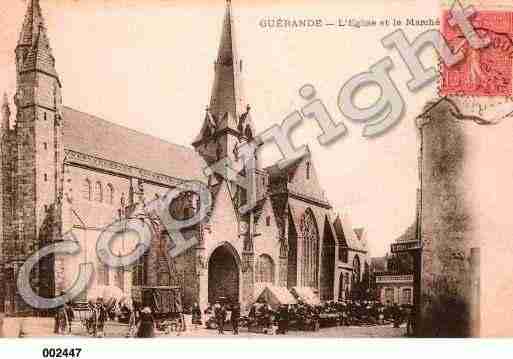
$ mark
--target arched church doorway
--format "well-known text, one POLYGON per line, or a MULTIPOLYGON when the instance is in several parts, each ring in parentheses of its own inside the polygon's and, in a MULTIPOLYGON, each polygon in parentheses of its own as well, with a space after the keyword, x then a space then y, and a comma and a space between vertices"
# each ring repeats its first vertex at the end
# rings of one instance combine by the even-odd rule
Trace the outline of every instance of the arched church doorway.
POLYGON ((214 250, 209 260, 208 271, 208 297, 209 303, 213 303, 221 297, 225 297, 230 301, 239 301, 239 258, 234 248, 228 244, 224 244, 214 250))

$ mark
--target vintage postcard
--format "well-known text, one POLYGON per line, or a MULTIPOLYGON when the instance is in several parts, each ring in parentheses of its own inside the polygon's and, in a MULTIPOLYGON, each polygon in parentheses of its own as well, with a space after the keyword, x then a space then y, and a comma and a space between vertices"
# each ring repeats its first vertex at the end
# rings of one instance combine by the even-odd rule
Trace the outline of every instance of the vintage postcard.
POLYGON ((512 226, 513 180, 513 2, 509 1, 369 0, 365 1, 247 0, 8 0, 0 10, 1 37, 0 46, 0 335, 6 343, 15 338, 62 338, 63 346, 43 348, 42 357, 80 357, 81 346, 70 347, 64 338, 156 338, 163 342, 181 337, 282 338, 456 338, 513 336, 512 226))

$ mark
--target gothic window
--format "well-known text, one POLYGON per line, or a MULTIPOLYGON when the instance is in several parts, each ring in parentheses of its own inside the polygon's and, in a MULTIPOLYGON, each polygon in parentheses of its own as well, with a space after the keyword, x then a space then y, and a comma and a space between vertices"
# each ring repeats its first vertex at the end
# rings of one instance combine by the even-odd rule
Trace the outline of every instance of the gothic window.
POLYGON ((94 196, 94 200, 98 202, 102 202, 103 201, 103 197, 101 181, 100 183, 99 181, 95 183, 94 196))
POLYGON ((145 253, 145 254, 141 256, 134 266, 133 274, 132 279, 132 284, 135 286, 141 286, 146 284, 147 282, 147 272, 146 268, 147 262, 147 253, 145 253))
POLYGON ((161 235, 159 240, 158 243, 158 250, 157 254, 160 260, 161 259, 166 259, 167 255, 168 247, 168 236, 166 235, 161 235))
POLYGON ((256 282, 274 283, 274 263, 271 257, 268 255, 263 254, 258 257, 257 263, 256 282))
POLYGON ((356 255, 353 260, 353 280, 356 284, 356 282, 360 282, 361 278, 361 268, 360 261, 358 255, 356 255))
POLYGON ((46 173, 44 173, 44 181, 46 182, 48 179, 48 177, 46 173))
POLYGON ((310 174, 311 166, 310 162, 307 162, 306 165, 306 179, 309 180, 310 178, 310 174))
POLYGON ((301 265, 302 271, 301 282, 301 286, 317 288, 318 284, 319 258, 319 235, 314 215, 311 209, 307 209, 300 223, 300 227, 302 247, 301 265))
POLYGON ((244 188, 239 186, 237 187, 239 206, 242 206, 246 204, 247 202, 247 190, 244 188))
POLYGON ((401 304, 412 304, 412 289, 410 288, 404 288, 402 292, 403 299, 403 303, 401 304))
POLYGON ((267 216, 266 219, 266 226, 270 226, 271 222, 271 220, 270 216, 267 216))
POLYGON ((171 280, 170 275, 168 272, 164 272, 162 271, 158 273, 157 277, 158 285, 161 286, 170 286, 171 284, 171 280))
POLYGON ((124 291, 124 271, 123 267, 118 267, 120 268, 116 269, 116 273, 115 282, 117 287, 124 291))
POLYGON ((252 131, 249 125, 247 125, 245 131, 245 137, 249 139, 252 139, 253 138, 252 131))
POLYGON ((105 285, 105 286, 109 285, 109 268, 105 265, 100 263, 97 269, 97 274, 96 272, 98 286, 99 285, 105 285))
MULTIPOLYGON (((88 288, 86 287, 80 294, 79 293, 75 299, 78 302, 83 302, 87 301, 88 288)), ((89 264, 87 263, 80 263, 79 266, 79 272, 84 272, 85 274, 86 268, 87 268, 89 264)))
POLYGON ((25 135, 27 136, 24 136, 23 141, 23 145, 26 146, 30 146, 30 139, 29 135, 25 135))
POLYGON ((339 251, 339 260, 342 262, 347 263, 348 261, 348 250, 344 248, 340 248, 339 251))
POLYGON ((339 301, 344 299, 345 297, 345 288, 344 277, 344 273, 341 273, 339 279, 339 291, 338 295, 339 301))
POLYGON ((90 201, 91 199, 91 183, 89 179, 86 179, 83 184, 83 191, 82 189, 83 198, 90 201))
POLYGON ((44 142, 43 145, 44 150, 47 150, 47 146, 48 147, 46 142, 44 142))
POLYGON ((114 190, 113 185, 109 183, 107 186, 107 189, 106 198, 109 204, 113 204, 114 202, 114 190))
POLYGON ((390 305, 394 303, 394 288, 390 288, 389 287, 385 288, 385 303, 386 305, 390 305))

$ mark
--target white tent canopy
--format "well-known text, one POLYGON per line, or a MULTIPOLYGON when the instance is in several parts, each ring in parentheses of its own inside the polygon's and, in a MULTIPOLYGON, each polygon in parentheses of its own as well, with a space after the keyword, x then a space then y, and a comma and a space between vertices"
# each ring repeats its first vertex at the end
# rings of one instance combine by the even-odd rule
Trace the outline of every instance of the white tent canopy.
POLYGON ((87 298, 91 300, 95 300, 100 297, 107 301, 113 299, 119 300, 126 296, 119 287, 111 285, 110 286, 100 285, 88 290, 87 298))
POLYGON ((310 305, 318 305, 320 304, 320 300, 318 296, 314 293, 313 289, 309 287, 292 287, 292 292, 296 297, 297 298, 310 305))
POLYGON ((279 305, 284 304, 296 304, 297 302, 293 295, 289 291, 286 287, 278 287, 271 284, 263 283, 262 284, 256 285, 255 288, 254 298, 256 298, 256 301, 263 300, 267 303, 275 310, 279 305))

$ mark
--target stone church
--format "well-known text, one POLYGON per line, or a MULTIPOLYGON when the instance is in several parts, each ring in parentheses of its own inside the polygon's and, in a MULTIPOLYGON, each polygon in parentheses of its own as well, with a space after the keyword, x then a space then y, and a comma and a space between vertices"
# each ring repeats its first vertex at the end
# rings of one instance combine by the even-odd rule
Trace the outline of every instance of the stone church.
MULTIPOLYGON (((211 97, 203 122, 198 121, 199 134, 192 142, 192 148, 176 145, 62 105, 62 89, 39 1, 30 0, 15 53, 17 70, 16 113, 13 119, 7 95, 2 106, 1 138, 0 273, 0 304, 8 314, 30 314, 36 311, 24 303, 15 286, 17 271, 27 257, 46 245, 62 240, 64 232, 71 231, 83 250, 77 256, 44 256, 32 273, 32 286, 42 297, 52 297, 68 289, 73 283, 81 266, 93 262, 94 274, 90 286, 83 294, 84 298, 100 285, 115 285, 129 295, 136 286, 180 286, 186 306, 197 301, 202 307, 222 296, 248 306, 265 286, 311 293, 319 300, 337 300, 348 297, 352 284, 363 281, 369 262, 364 229, 353 229, 347 216, 336 216, 319 183, 315 167, 308 154, 284 167, 255 168, 257 206, 242 216, 238 210, 245 194, 236 185, 220 177, 205 178, 203 169, 221 158, 236 158, 238 146, 252 139, 255 134, 249 102, 243 92, 241 60, 237 51, 236 34, 230 0, 226 5, 211 97), (194 235, 199 241, 195 246, 173 258, 168 255, 169 234, 156 218, 145 218, 145 205, 183 183, 197 179, 207 184, 214 200, 208 216, 200 223, 184 230, 185 235, 194 235), (107 225, 125 218, 138 218, 149 223, 152 229, 151 247, 137 262, 128 268, 111 268, 100 262, 95 252, 97 239, 107 225)), ((191 194, 178 197, 169 209, 179 215, 187 216, 197 210, 198 203, 191 194)), ((120 232, 115 251, 122 255, 134 240, 129 233, 120 232)))

